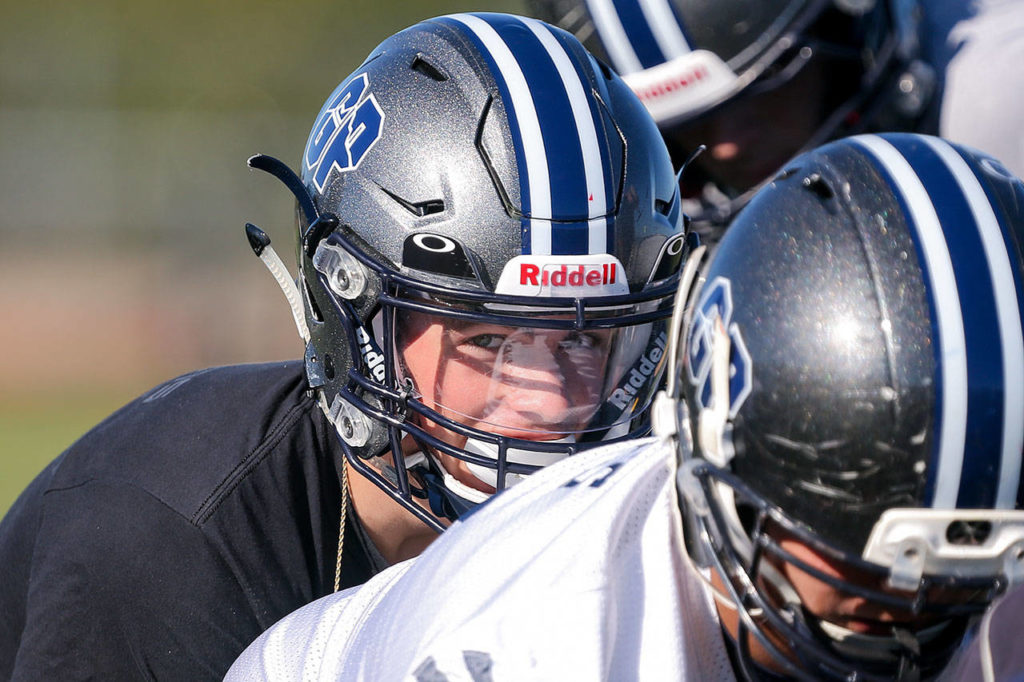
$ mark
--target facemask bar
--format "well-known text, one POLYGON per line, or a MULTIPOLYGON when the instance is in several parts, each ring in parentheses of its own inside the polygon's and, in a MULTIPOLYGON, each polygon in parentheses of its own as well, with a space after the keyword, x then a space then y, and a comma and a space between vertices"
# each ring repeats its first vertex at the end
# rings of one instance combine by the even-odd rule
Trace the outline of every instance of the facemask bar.
MULTIPOLYGON (((402 454, 401 442, 407 433, 423 445, 479 465, 497 469, 499 485, 504 482, 506 473, 530 474, 539 467, 508 462, 508 450, 516 449, 572 454, 583 447, 574 443, 546 443, 503 437, 467 427, 443 417, 413 398, 406 388, 398 387, 391 350, 394 346, 394 317, 396 310, 405 309, 507 325, 576 330, 601 329, 644 324, 668 319, 672 311, 669 305, 676 288, 678 272, 645 290, 627 295, 582 298, 562 297, 543 298, 543 311, 549 314, 552 308, 568 311, 569 319, 502 314, 496 309, 527 310, 538 308, 538 298, 459 289, 415 279, 382 264, 359 249, 340 233, 347 230, 332 213, 320 214, 300 179, 284 163, 262 154, 249 158, 249 166, 266 171, 281 180, 295 194, 308 226, 301 236, 301 252, 315 263, 337 258, 349 269, 361 269, 378 277, 381 291, 350 288, 351 280, 337 279, 332 283, 318 267, 312 274, 328 298, 351 349, 351 366, 335 396, 325 395, 321 408, 338 429, 345 457, 353 467, 436 531, 444 527, 411 498, 426 498, 429 491, 412 485, 407 471, 413 467, 422 472, 431 466, 430 458, 410 464, 402 454), (364 356, 357 350, 366 342, 376 346, 373 336, 366 331, 356 306, 361 302, 365 312, 366 296, 377 297, 372 309, 384 315, 382 347, 374 347, 373 353, 386 353, 384 384, 375 381, 364 356), (445 429, 496 446, 497 460, 468 453, 439 440, 408 420, 409 413, 417 413, 445 429), (347 432, 371 435, 357 439, 357 446, 345 439, 344 420, 366 420, 347 432), (454 299, 470 307, 458 310, 428 301, 454 299), (395 466, 388 465, 381 455, 391 448, 395 466), (334 253, 316 258, 320 247, 332 248, 334 253), (397 295, 402 289, 416 293, 414 300, 397 295), (627 311, 618 315, 607 315, 608 308, 627 311), (592 311, 598 316, 588 320, 592 311), (347 288, 339 293, 336 286, 347 288)), ((648 428, 633 429, 604 443, 646 435, 648 428)))
MULTIPOLYGON (((546 316, 553 308, 571 311, 568 320, 488 311, 484 306, 497 304, 506 309, 525 310, 538 307, 538 299, 531 297, 498 295, 482 292, 456 290, 436 284, 416 280, 377 263, 339 234, 333 233, 321 243, 343 249, 363 267, 377 276, 381 283, 378 310, 383 317, 382 351, 386 356, 384 384, 373 381, 364 357, 354 352, 346 384, 338 389, 338 395, 361 413, 385 427, 395 466, 380 465, 393 489, 389 489, 379 476, 369 476, 381 489, 397 499, 434 529, 443 528, 410 498, 427 496, 428 490, 414 488, 409 481, 407 464, 401 452, 401 441, 407 433, 422 445, 477 465, 497 469, 498 490, 502 489, 506 473, 531 474, 540 467, 508 462, 508 451, 512 449, 571 454, 588 446, 583 444, 534 441, 505 437, 463 425, 445 417, 415 399, 407 389, 398 388, 394 359, 390 355, 394 342, 394 315, 400 310, 411 310, 469 321, 570 330, 605 329, 667 320, 671 314, 670 303, 677 287, 678 273, 648 290, 625 296, 606 296, 587 299, 571 298, 545 298, 541 305, 546 316), (434 437, 408 419, 409 413, 415 413, 453 433, 494 445, 498 450, 497 460, 466 452, 434 437), (454 308, 431 301, 439 299, 467 301, 472 308, 454 308), (608 308, 628 311, 622 314, 608 316, 608 308), (398 296, 399 291, 413 292, 414 298, 398 296), (589 311, 598 316, 588 320, 589 311)), ((345 329, 351 348, 358 348, 358 316, 352 302, 333 294, 327 276, 317 271, 320 286, 329 293, 334 313, 345 329)), ((600 444, 645 436, 650 428, 631 429, 600 444)), ((343 441, 350 463, 360 456, 343 441)), ((417 463, 419 471, 429 470, 433 462, 417 463)), ((354 467, 364 474, 370 470, 363 461, 354 467)))
MULTIPOLYGON (((953 653, 969 617, 978 614, 1007 586, 1004 576, 965 579, 950 575, 924 577, 913 597, 905 598, 867 587, 857 586, 819 571, 783 549, 764 529, 769 521, 823 555, 842 561, 862 574, 875 575, 881 583, 888 574, 886 568, 834 550, 757 495, 733 475, 699 458, 686 463, 680 473, 688 505, 696 517, 697 527, 711 549, 712 567, 723 576, 726 589, 740 616, 737 643, 748 679, 758 678, 748 636, 753 636, 789 674, 800 679, 848 679, 853 668, 862 680, 891 679, 899 671, 938 671, 953 653), (779 598, 771 596, 765 584, 782 579, 767 561, 768 555, 779 558, 835 588, 877 604, 915 614, 934 614, 950 623, 942 647, 933 642, 920 647, 909 632, 894 633, 897 654, 888 662, 852 659, 837 652, 815 622, 795 603, 776 604, 779 598), (719 493, 724 487, 755 515, 750 532, 736 528, 737 516, 724 510, 719 493), (928 596, 944 589, 978 593, 978 599, 969 603, 935 603, 928 596), (797 663, 760 631, 758 620, 786 641, 797 663), (748 547, 736 546, 742 535, 748 547), (697 494, 700 502, 690 503, 697 494)), ((794 593, 789 584, 772 586, 781 594, 794 593)))

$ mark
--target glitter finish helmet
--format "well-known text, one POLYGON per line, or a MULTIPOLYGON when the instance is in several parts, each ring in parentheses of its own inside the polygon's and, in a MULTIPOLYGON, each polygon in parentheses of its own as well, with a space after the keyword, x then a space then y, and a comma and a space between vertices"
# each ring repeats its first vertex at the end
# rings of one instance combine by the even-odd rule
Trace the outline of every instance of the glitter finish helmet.
MULTIPOLYGON (((568 34, 534 19, 484 13, 452 15, 424 21, 385 40, 328 98, 314 124, 302 158, 301 178, 289 180, 298 197, 300 285, 308 331, 306 371, 341 439, 349 462, 434 528, 540 467, 594 444, 646 433, 648 406, 663 372, 667 321, 685 244, 678 189, 668 153, 651 118, 629 88, 568 34)), ((273 166, 264 156, 255 165, 273 166)))
POLYGON ((1024 443, 1024 186, 996 160, 937 138, 909 133, 845 138, 794 159, 754 197, 723 238, 688 303, 678 357, 670 382, 681 445, 679 482, 691 556, 726 577, 723 598, 739 611, 739 656, 749 677, 759 676, 748 649, 752 638, 774 653, 782 670, 804 679, 882 679, 928 677, 940 670, 964 635, 966 623, 1004 589, 1024 579, 1024 493, 1021 478, 1024 443), (845 595, 826 612, 813 612, 792 579, 796 573, 807 574, 845 595), (823 561, 814 564, 786 547, 810 547, 823 561))

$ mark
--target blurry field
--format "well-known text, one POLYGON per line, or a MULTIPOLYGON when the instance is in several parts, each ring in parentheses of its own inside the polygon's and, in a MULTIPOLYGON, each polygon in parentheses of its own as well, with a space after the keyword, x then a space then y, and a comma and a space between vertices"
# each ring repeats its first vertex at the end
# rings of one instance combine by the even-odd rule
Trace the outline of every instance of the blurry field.
MULTIPOLYGON (((301 357, 302 349, 282 293, 252 253, 242 231, 246 220, 260 224, 292 267, 294 199, 279 181, 246 168, 247 157, 259 151, 296 163, 318 109, 336 85, 386 36, 425 17, 481 7, 470 0, 298 0, 289 3, 183 0, 175 2, 99 0, 32 3, 0 1, 0 286, 0 514, 4 514, 30 479, 67 446, 113 410, 158 383, 188 371, 210 366, 301 357)), ((522 0, 491 0, 486 9, 523 12, 522 0)))
POLYGON ((0 517, 4 514, 30 480, 64 449, 95 424, 133 396, 123 395, 91 396, 86 400, 62 400, 53 404, 38 399, 0 405, 0 461, 4 463, 0 480, 0 517))

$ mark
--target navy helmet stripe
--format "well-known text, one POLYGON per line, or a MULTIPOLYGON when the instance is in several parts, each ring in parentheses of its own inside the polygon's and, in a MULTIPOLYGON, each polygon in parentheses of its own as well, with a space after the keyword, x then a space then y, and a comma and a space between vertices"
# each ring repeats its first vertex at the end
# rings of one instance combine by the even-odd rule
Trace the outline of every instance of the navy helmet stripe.
MULTIPOLYGON (((607 229, 609 221, 605 218, 614 204, 614 180, 611 176, 611 160, 607 145, 602 143, 605 134, 595 98, 587 96, 588 80, 580 65, 571 59, 565 46, 548 26, 536 20, 527 20, 527 24, 549 55, 564 85, 577 135, 571 139, 558 130, 553 131, 555 136, 579 149, 585 177, 585 187, 574 197, 583 207, 568 206, 554 214, 564 218, 577 214, 589 220, 586 243, 562 253, 606 253, 609 245, 607 229)), ((553 253, 560 253, 560 227, 556 224, 553 228, 553 253)), ((569 193, 563 188, 552 188, 556 196, 569 193)), ((577 169, 570 166, 565 171, 578 173, 577 169)))
POLYGON ((992 202, 975 174, 956 150, 946 142, 928 137, 929 143, 944 160, 959 182, 977 220, 988 266, 993 282, 993 296, 997 311, 998 335, 1002 352, 1002 385, 1003 391, 1001 447, 998 488, 995 503, 995 508, 1014 509, 1021 486, 1022 459, 1024 455, 1024 330, 1022 326, 1024 299, 1020 277, 1021 265, 1015 245, 992 207, 992 202))
MULTIPOLYGON (((580 141, 583 132, 578 127, 579 120, 573 117, 568 86, 546 48, 538 38, 542 35, 553 36, 541 27, 530 26, 531 30, 499 30, 500 35, 510 50, 523 73, 533 97, 533 105, 536 111, 549 171, 551 210, 546 214, 530 213, 534 217, 581 217, 587 215, 586 182, 583 151, 580 141)), ((582 89, 575 71, 570 68, 569 72, 577 88, 582 89)), ((568 57, 557 41, 553 41, 561 57, 568 61, 568 57)), ((515 17, 502 18, 503 23, 515 22, 524 28, 515 17)), ((587 112, 587 121, 593 129, 593 122, 587 112)), ((516 101, 511 104, 517 108, 520 103, 516 101)))
POLYGON ((605 252, 607 239, 603 216, 607 214, 612 181, 609 161, 595 117, 598 113, 588 102, 589 81, 575 67, 571 56, 549 27, 533 19, 489 14, 458 14, 447 17, 467 27, 491 68, 502 94, 520 165, 522 207, 529 220, 525 222, 523 252, 536 254, 605 252), (602 217, 593 231, 584 229, 582 243, 575 232, 566 237, 553 233, 551 220, 585 220, 602 217))
MULTIPOLYGON (((513 56, 496 31, 479 16, 467 14, 449 16, 440 20, 458 21, 470 29, 469 35, 476 43, 493 74, 505 105, 519 169, 522 211, 527 216, 550 210, 550 201, 547 162, 539 123, 527 82, 513 56)), ((523 218, 523 253, 548 253, 550 240, 547 222, 523 218)))
POLYGON ((586 0, 586 4, 602 42, 617 71, 622 74, 633 73, 662 63, 692 51, 687 38, 668 0, 586 0))
POLYGON ((905 206, 919 255, 934 317, 936 364, 936 401, 939 417, 934 436, 936 460, 929 469, 929 488, 927 495, 932 506, 938 508, 955 508, 959 491, 966 436, 968 383, 966 341, 960 300, 950 255, 938 215, 925 187, 909 162, 886 140, 874 135, 861 135, 851 139, 866 149, 885 174, 892 179, 899 198, 905 206))
POLYGON ((914 137, 892 139, 893 144, 911 164, 928 191, 942 227, 955 274, 965 332, 965 343, 968 375, 967 418, 963 460, 956 506, 966 508, 989 508, 994 507, 998 483, 1001 455, 1000 439, 1003 434, 1003 397, 1004 365, 994 288, 978 215, 965 195, 965 189, 935 148, 914 137))

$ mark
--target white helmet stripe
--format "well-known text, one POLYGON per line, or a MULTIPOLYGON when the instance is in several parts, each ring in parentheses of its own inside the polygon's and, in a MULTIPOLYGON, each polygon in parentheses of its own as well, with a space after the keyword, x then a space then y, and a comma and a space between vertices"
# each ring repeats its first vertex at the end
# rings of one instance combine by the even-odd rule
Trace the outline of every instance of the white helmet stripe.
POLYGON ((586 0, 586 4, 602 42, 617 71, 623 75, 640 71, 644 68, 632 46, 616 10, 612 0, 586 0))
POLYGON ((938 447, 939 456, 933 504, 937 508, 955 508, 957 504, 967 428, 967 399, 968 377, 965 333, 960 300, 950 255, 942 228, 931 200, 923 184, 909 163, 891 143, 875 135, 862 135, 851 138, 870 152, 886 169, 894 179, 910 213, 912 229, 916 229, 929 280, 928 285, 932 292, 938 329, 938 356, 942 366, 941 424, 938 447))
POLYGON ((607 249, 607 222, 604 217, 608 211, 605 181, 606 172, 604 168, 597 131, 584 86, 565 50, 545 25, 535 19, 525 19, 526 24, 539 40, 551 58, 566 88, 581 144, 587 190, 592 199, 589 203, 589 253, 604 253, 607 249))
POLYGON ((993 292, 997 313, 1002 352, 1004 403, 1001 467, 996 502, 996 508, 1011 509, 1015 508, 1024 442, 1024 339, 1010 255, 995 213, 977 178, 960 155, 947 143, 939 139, 924 137, 927 142, 946 164, 963 190, 975 219, 993 280, 993 292))
MULTIPOLYGON (((526 79, 519 65, 511 51, 492 26, 480 18, 469 14, 455 14, 450 17, 463 23, 479 38, 498 66, 513 100, 527 164, 531 211, 531 215, 551 216, 550 180, 547 158, 539 120, 533 98, 526 79)), ((535 254, 551 254, 551 226, 549 221, 533 219, 531 223, 531 251, 535 254)))
POLYGON ((640 7, 654 36, 667 62, 692 51, 690 46, 672 10, 668 0, 639 0, 640 7))

